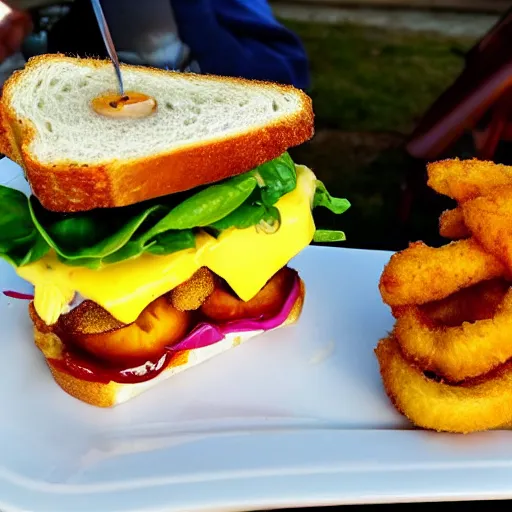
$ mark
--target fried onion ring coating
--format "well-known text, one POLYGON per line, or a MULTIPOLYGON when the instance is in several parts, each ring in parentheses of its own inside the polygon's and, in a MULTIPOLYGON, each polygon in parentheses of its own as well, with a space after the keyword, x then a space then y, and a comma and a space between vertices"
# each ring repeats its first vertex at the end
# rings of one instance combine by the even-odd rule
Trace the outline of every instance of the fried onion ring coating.
POLYGON ((453 159, 449 159, 427 164, 428 186, 437 192, 462 203, 480 196, 486 195, 495 189, 512 184, 512 167, 487 161, 480 161, 476 159, 465 160, 453 159))
POLYGON ((392 336, 380 341, 375 351, 380 367, 381 376, 386 393, 398 411, 419 427, 432 430, 459 433, 467 433, 497 428, 510 423, 512 419, 512 366, 504 365, 491 377, 469 385, 450 385, 427 378, 421 370, 409 364, 400 351, 398 343, 392 336))
POLYGON ((430 371, 450 382, 458 382, 486 374, 512 358, 512 345, 510 337, 512 330, 512 289, 496 286, 496 290, 489 290, 487 305, 482 293, 480 310, 470 311, 479 305, 472 298, 460 307, 459 314, 469 313, 485 317, 474 321, 464 321, 459 325, 452 326, 440 324, 429 317, 428 312, 416 305, 402 307, 396 314, 397 320, 392 334, 398 342, 405 357, 425 371, 430 371), (462 311, 469 306, 469 311, 462 311))
POLYGON ((442 237, 452 240, 456 240, 468 238, 472 235, 465 224, 462 210, 458 207, 453 209, 444 211, 439 218, 439 232, 442 237))
POLYGON ((420 242, 392 256, 382 274, 379 286, 383 301, 389 305, 396 320, 392 333, 380 342, 375 350, 385 390, 396 409, 418 427, 439 431, 466 433, 510 426, 512 421, 512 282, 512 166, 472 160, 450 159, 427 164, 428 185, 434 190, 455 200, 458 207, 442 213, 439 219, 439 234, 445 238, 455 241, 437 249, 428 247, 420 242))
POLYGON ((180 311, 189 311, 199 309, 209 296, 213 293, 215 286, 215 281, 213 273, 207 267, 202 267, 196 271, 190 279, 173 289, 170 293, 170 299, 173 306, 180 311))
POLYGON ((496 255, 500 260, 504 262, 508 269, 512 271, 512 185, 493 192, 486 196, 480 197, 467 202, 461 206, 463 212, 465 224, 467 225, 474 237, 483 246, 485 250, 496 255))
POLYGON ((474 239, 454 241, 440 248, 429 247, 421 242, 412 243, 407 249, 392 255, 381 276, 379 287, 383 301, 390 306, 398 306, 414 304, 421 304, 442 299, 463 288, 471 286, 479 282, 502 276, 505 272, 504 265, 495 257, 485 251, 474 239))
MULTIPOLYGON (((422 311, 434 322, 447 326, 455 326, 460 325, 464 322, 474 322, 479 320, 492 318, 496 312, 511 284, 503 279, 499 278, 481 282, 468 288, 463 289, 453 294, 446 298, 419 306, 422 311)), ((400 307, 396 307, 397 313, 400 307)))

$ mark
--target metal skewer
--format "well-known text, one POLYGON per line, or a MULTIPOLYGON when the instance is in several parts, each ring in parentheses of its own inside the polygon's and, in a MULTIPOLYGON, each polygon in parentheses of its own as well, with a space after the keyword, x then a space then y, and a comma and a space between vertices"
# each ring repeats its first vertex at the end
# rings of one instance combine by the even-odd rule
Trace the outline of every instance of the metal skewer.
POLYGON ((119 85, 120 95, 124 96, 124 88, 120 65, 116 50, 104 15, 101 5, 99 0, 91 0, 91 1, 105 45, 106 48, 115 70, 119 85))

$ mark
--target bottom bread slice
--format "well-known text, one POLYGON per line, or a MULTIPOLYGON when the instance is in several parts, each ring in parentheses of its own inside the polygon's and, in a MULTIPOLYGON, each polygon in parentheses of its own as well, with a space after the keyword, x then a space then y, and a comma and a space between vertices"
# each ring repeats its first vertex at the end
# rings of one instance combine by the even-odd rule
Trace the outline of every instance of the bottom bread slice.
MULTIPOLYGON (((44 332, 35 325, 34 330, 35 343, 47 359, 47 363, 56 382, 65 392, 78 399, 89 404, 100 407, 113 407, 122 403, 126 402, 170 377, 208 360, 266 331, 255 331, 229 334, 222 340, 210 346, 187 351, 172 360, 166 368, 154 378, 150 380, 133 384, 120 383, 112 381, 107 383, 101 382, 95 382, 79 378, 57 368, 52 362, 52 357, 55 352, 55 347, 62 344, 61 340, 52 332, 44 332)), ((301 314, 305 295, 305 285, 300 279, 300 293, 286 320, 277 329, 295 323, 301 314)))

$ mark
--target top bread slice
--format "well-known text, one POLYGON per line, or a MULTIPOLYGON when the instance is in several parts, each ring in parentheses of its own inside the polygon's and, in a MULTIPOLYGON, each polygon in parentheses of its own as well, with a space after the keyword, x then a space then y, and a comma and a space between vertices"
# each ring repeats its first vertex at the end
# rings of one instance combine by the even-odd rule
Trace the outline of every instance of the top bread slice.
POLYGON ((308 140, 313 134, 313 116, 311 100, 305 93, 290 86, 242 79, 182 73, 128 65, 122 67, 125 90, 143 93, 155 98, 158 106, 155 114, 139 119, 113 119, 96 113, 90 105, 94 97, 117 92, 117 82, 111 61, 67 57, 62 55, 43 55, 31 59, 23 69, 14 73, 5 84, 0 102, 0 151, 23 167, 34 194, 46 209, 62 212, 72 212, 127 205, 214 182, 249 170, 308 140))

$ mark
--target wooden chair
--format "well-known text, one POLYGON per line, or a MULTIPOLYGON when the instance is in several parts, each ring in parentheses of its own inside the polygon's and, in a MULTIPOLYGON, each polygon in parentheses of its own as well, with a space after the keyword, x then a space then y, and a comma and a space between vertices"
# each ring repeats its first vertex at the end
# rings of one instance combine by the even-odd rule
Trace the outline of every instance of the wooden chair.
MULTIPOLYGON (((434 103, 425 114, 408 140, 406 146, 407 152, 424 166, 425 162, 453 156, 454 147, 464 135, 471 134, 474 156, 487 160, 493 160, 500 141, 512 141, 512 8, 506 12, 492 29, 466 54, 464 70, 455 81, 434 103)), ((410 173, 404 188, 401 209, 401 217, 403 221, 407 220, 417 192, 414 188, 414 181, 418 179, 410 173)))

